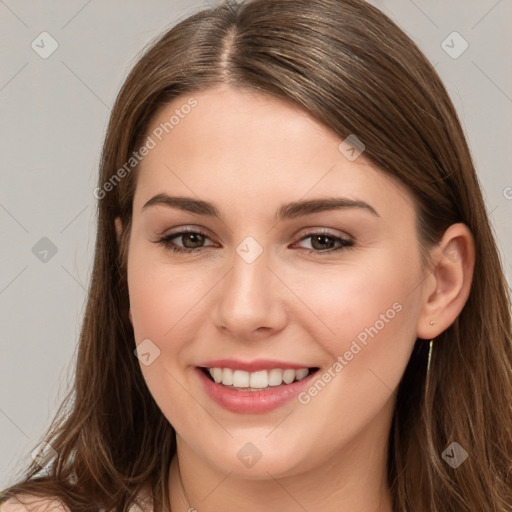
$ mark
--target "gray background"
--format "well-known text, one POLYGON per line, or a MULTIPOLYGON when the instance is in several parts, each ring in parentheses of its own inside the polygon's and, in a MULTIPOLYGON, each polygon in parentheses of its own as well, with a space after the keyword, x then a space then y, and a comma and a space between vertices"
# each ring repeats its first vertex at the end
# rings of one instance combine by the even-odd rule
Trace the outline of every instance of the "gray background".
MULTIPOLYGON (((69 364, 74 356, 92 263, 95 234, 95 200, 93 196, 102 141, 111 107, 123 80, 144 46, 158 34, 207 4, 203 1, 153 0, 140 3, 134 0, 81 0, 34 2, 26 0, 0 0, 0 177, 0 330, 0 489, 12 481, 45 430, 72 377, 69 364), (51 50, 51 40, 40 34, 46 30, 59 45, 56 51, 44 60, 31 46, 33 41, 40 52, 51 50)), ((371 1, 389 15, 418 43, 441 75, 458 110, 474 156, 510 284, 512 275, 512 238, 509 227, 512 214, 512 176, 510 169, 512 113, 512 76, 509 56, 512 45, 512 0, 413 0, 375 0, 371 1), (455 30, 470 44, 467 50, 455 60, 440 45, 455 30)), ((453 54, 462 50, 463 41, 451 36, 444 45, 453 54)))

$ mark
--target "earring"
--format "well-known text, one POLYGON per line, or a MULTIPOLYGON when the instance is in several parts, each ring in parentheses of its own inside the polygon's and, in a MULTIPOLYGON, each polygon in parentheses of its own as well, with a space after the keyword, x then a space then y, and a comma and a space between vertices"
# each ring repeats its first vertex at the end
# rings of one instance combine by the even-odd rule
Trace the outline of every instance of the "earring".
POLYGON ((430 370, 430 366, 431 360, 432 350, 434 339, 431 339, 429 343, 429 349, 427 367, 427 375, 429 371, 430 370))
MULTIPOLYGON (((428 364, 427 362, 427 374, 430 368, 431 359, 433 343, 434 340, 432 338, 429 343, 428 364)), ((430 325, 432 326, 436 325, 436 322, 430 320, 430 325)))

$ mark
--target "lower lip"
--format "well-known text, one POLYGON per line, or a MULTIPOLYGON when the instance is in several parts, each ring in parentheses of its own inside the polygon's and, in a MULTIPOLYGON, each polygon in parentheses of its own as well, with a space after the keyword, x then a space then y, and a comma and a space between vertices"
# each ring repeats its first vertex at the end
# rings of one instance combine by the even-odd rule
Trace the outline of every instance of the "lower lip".
POLYGON ((200 368, 195 368, 208 395, 219 405, 232 412, 246 414, 260 414, 269 412, 281 406, 295 397, 306 387, 317 372, 310 373, 302 380, 289 384, 283 384, 279 386, 265 388, 260 391, 240 391, 217 383, 209 379, 206 375, 200 368))

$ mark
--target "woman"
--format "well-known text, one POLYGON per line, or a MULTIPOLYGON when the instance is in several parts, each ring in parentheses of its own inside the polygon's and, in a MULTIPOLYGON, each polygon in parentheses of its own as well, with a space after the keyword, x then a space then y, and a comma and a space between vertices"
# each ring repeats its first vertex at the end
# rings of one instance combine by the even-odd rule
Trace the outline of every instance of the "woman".
POLYGON ((512 510, 512 344, 509 296, 472 161, 456 112, 435 71, 411 40, 378 10, 360 0, 254 0, 241 4, 227 3, 192 16, 161 37, 138 62, 117 97, 106 136, 98 188, 99 223, 92 281, 80 342, 74 389, 45 439, 47 448, 28 470, 26 479, 6 491, 2 511, 33 509, 35 503, 73 511, 142 509, 217 511, 245 510, 438 511, 512 510))

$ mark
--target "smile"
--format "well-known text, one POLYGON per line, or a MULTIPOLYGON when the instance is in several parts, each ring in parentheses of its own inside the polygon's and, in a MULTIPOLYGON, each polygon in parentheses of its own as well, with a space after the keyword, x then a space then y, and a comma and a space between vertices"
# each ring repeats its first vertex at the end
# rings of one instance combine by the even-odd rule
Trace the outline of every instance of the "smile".
POLYGON ((254 372, 249 372, 242 370, 234 370, 231 368, 217 368, 206 368, 210 376, 216 383, 246 391, 255 391, 271 387, 279 386, 283 384, 288 385, 301 380, 305 378, 310 372, 310 368, 292 369, 282 369, 276 368, 268 370, 262 370, 254 372))
POLYGON ((261 361, 244 364, 222 361, 235 367, 222 366, 221 361, 215 361, 216 365, 208 365, 195 367, 195 371, 208 397, 219 406, 228 411, 241 414, 261 414, 269 412, 278 408, 289 402, 308 386, 319 368, 315 367, 309 368, 291 364, 282 364, 288 366, 295 366, 295 368, 283 368, 273 367, 277 362, 262 364, 261 361), (247 369, 240 369, 235 366, 245 366, 247 369))

